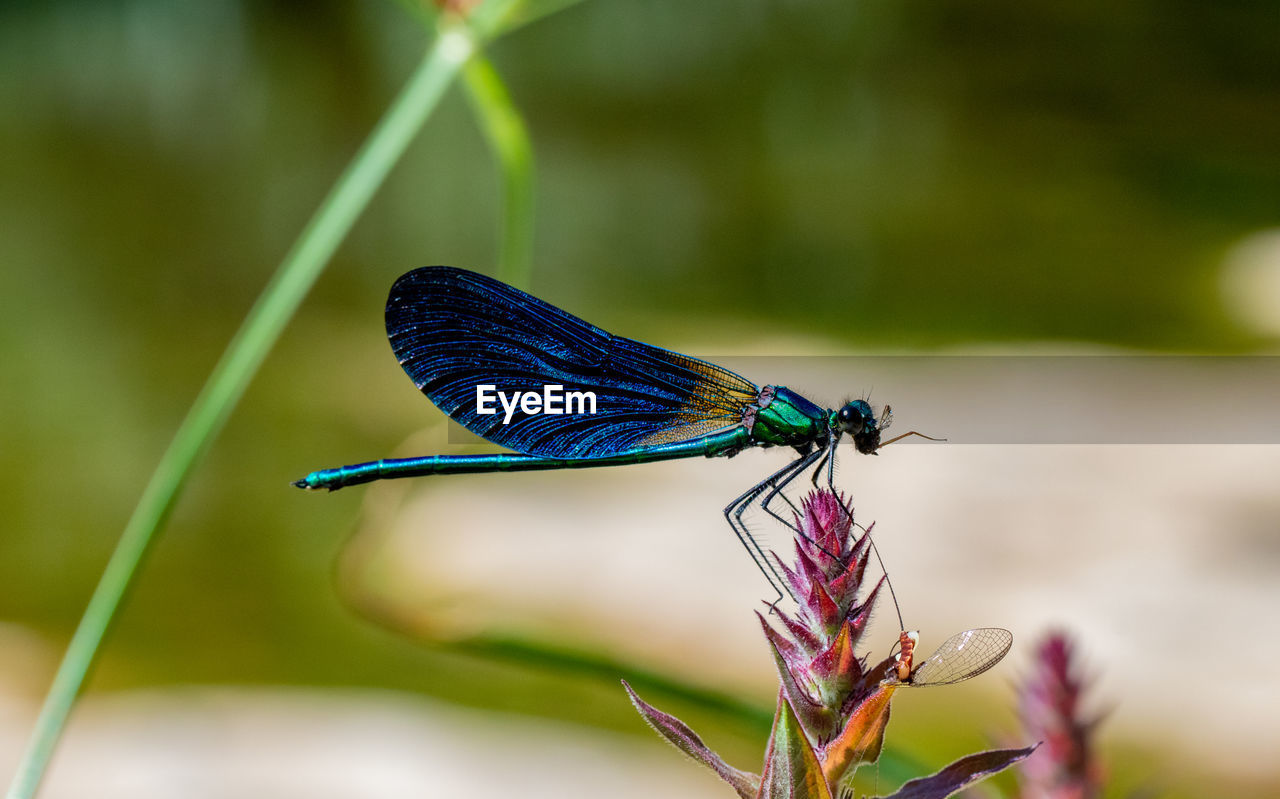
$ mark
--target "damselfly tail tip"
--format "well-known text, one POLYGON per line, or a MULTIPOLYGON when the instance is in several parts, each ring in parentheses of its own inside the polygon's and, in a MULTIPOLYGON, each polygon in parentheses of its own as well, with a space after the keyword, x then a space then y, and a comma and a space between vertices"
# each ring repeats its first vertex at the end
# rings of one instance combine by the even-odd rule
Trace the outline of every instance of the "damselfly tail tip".
POLYGON ((308 482, 307 478, 302 478, 291 482, 291 485, 298 488, 306 490, 314 490, 315 486, 313 486, 308 482))

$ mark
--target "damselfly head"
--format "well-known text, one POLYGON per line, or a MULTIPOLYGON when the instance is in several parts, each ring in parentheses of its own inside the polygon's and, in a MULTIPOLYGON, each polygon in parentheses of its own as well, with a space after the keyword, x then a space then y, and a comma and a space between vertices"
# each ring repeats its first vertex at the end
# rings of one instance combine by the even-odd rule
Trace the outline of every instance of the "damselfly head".
POLYGON ((874 454, 880 443, 881 426, 870 404, 863 399, 846 402, 836 414, 836 422, 841 432, 850 434, 858 451, 865 454, 874 454))
POLYGON ((875 418, 873 410, 867 401, 859 399, 846 402, 836 414, 836 422, 842 432, 854 435, 862 433, 868 424, 875 426, 875 418))

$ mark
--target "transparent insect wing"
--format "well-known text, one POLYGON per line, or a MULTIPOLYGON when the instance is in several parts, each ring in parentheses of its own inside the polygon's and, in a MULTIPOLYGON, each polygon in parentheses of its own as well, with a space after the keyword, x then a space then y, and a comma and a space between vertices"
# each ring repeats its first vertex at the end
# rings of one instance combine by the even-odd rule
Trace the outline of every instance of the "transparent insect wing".
POLYGON ((893 420, 893 416, 891 406, 886 404, 878 420, 878 427, 882 432, 890 426, 893 420))
POLYGON ((917 686, 949 685, 967 680, 984 672, 996 665, 1010 650, 1013 639, 1012 632, 1002 628, 977 628, 957 634, 948 639, 931 655, 913 670, 910 677, 910 684, 917 686))

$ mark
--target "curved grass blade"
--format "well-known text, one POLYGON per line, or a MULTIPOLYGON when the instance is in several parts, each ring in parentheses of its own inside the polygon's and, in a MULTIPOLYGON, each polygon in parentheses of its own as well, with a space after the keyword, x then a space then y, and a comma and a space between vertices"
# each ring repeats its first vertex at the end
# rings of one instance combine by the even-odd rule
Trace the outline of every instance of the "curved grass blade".
POLYGON ((499 259, 499 277, 508 283, 528 289, 532 267, 532 245, 534 229, 534 161, 531 140, 526 126, 498 72, 490 61, 481 54, 468 61, 463 73, 467 94, 484 136, 500 165, 503 189, 503 204, 501 240, 499 259))
POLYGON ((257 370, 332 255, 431 113, 459 70, 483 40, 503 22, 516 0, 488 0, 477 10, 484 10, 488 25, 445 24, 403 90, 330 191, 276 271, 210 375, 160 461, 131 516, 78 625, 43 704, 32 735, 6 795, 7 799, 27 799, 36 793, 72 709, 117 610, 155 536, 167 520, 190 473, 231 414, 257 370))

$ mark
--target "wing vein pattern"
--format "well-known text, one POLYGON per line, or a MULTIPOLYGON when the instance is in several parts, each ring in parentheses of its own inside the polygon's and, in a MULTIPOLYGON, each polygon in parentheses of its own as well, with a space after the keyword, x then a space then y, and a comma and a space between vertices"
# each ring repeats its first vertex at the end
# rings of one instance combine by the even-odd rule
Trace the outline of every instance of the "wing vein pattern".
POLYGON ((1004 657, 1010 649, 1013 641, 1012 634, 1003 628, 978 628, 959 633, 944 641, 932 655, 918 666, 911 674, 912 684, 923 686, 941 686, 965 681, 990 669, 1004 657))
POLYGON ((545 457, 582 458, 600 457, 637 448, 692 439, 741 422, 744 408, 756 400, 760 389, 740 376, 713 364, 610 333, 526 293, 488 277, 452 267, 436 266, 417 269, 402 276, 392 287, 386 309, 386 330, 397 359, 418 388, 450 417, 485 439, 520 452, 545 457), (501 403, 493 402, 498 412, 491 415, 477 413, 477 385, 492 385, 509 396, 516 391, 542 394, 544 385, 557 383, 566 392, 593 392, 596 396, 596 413, 553 414, 517 409, 507 425, 501 403))

